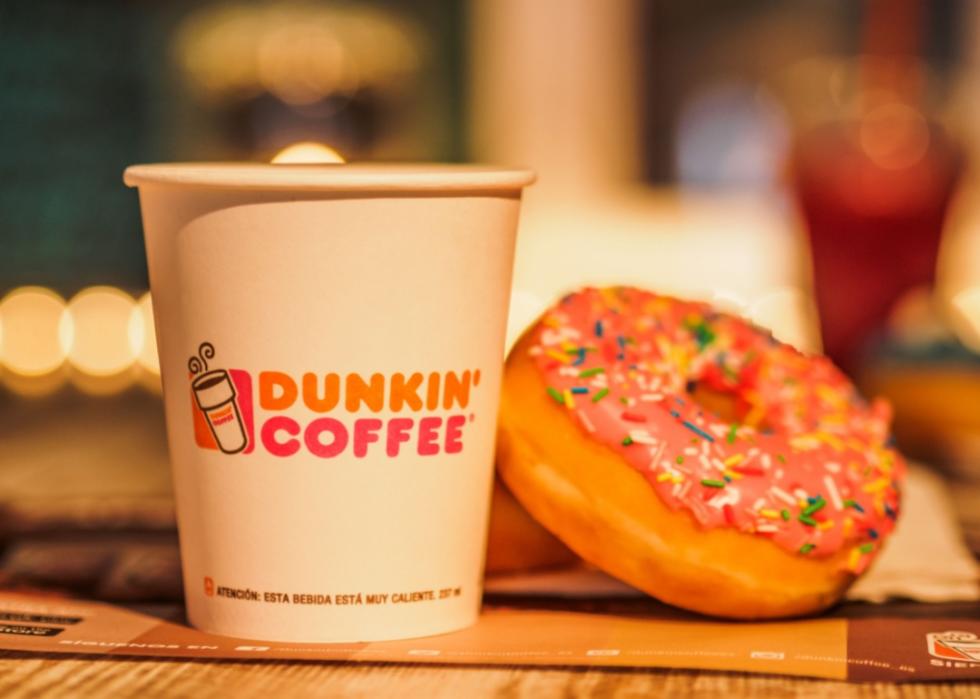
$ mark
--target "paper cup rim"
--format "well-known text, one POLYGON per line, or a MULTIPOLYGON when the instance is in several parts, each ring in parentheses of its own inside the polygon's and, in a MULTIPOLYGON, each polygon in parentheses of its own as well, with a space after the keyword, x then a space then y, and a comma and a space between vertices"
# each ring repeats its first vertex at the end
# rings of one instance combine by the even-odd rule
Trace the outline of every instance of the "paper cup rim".
POLYGON ((437 191, 441 192, 492 191, 516 191, 533 183, 537 177, 531 170, 481 165, 421 163, 417 164, 287 164, 199 162, 131 165, 124 170, 123 181, 129 187, 159 186, 202 188, 344 192, 437 191))

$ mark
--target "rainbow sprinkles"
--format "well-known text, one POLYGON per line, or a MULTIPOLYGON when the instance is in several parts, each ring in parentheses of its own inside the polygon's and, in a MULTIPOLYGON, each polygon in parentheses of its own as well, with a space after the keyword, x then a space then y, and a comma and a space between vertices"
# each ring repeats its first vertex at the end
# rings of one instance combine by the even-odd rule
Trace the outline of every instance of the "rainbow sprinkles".
POLYGON ((685 509, 705 528, 726 526, 767 538, 788 551, 807 557, 828 557, 847 547, 846 566, 855 573, 863 572, 880 548, 880 540, 894 528, 905 466, 901 456, 888 446, 889 407, 881 401, 866 403, 842 373, 826 358, 804 355, 743 320, 716 311, 706 304, 682 301, 631 288, 586 289, 565 297, 543 318, 530 351, 553 401, 573 414, 580 428, 618 453, 645 478, 670 509, 685 509), (737 421, 727 422, 694 400, 691 393, 699 388, 733 400, 737 421))

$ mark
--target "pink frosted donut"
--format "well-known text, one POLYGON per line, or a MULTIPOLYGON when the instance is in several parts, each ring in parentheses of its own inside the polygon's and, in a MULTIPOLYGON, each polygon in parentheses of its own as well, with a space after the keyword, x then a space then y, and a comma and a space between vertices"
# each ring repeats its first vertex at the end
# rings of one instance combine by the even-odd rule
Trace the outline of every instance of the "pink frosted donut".
POLYGON ((708 613, 742 617, 784 616, 827 607, 869 565, 894 527, 905 466, 901 456, 888 445, 889 406, 880 401, 867 404, 843 374, 825 357, 804 355, 754 325, 702 303, 682 301, 631 288, 585 289, 564 297, 523 337, 508 361, 501 418, 499 463, 503 479, 532 514, 582 557, 665 601, 708 613))

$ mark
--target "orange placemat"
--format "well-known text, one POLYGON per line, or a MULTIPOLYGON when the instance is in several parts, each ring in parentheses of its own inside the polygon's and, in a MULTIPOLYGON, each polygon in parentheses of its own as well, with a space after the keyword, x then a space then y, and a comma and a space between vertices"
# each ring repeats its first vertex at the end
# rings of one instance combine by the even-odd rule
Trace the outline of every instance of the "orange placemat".
POLYGON ((721 622, 661 609, 615 612, 488 606, 474 627, 455 633, 405 641, 335 644, 278 643, 216 636, 159 617, 108 604, 3 591, 0 595, 0 649, 48 653, 225 659, 429 663, 439 664, 677 668, 756 672, 859 681, 961 680, 980 679, 980 620, 941 618, 827 618, 761 623, 721 622))

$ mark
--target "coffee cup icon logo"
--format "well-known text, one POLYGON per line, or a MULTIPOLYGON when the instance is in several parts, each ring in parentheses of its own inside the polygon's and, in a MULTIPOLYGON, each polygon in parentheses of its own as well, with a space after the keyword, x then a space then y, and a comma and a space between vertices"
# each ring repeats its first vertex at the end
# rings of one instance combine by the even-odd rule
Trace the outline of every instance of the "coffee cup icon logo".
POLYGON ((194 377, 191 384, 194 397, 220 450, 227 454, 235 454, 244 450, 249 444, 237 399, 237 390, 226 369, 209 370, 208 360, 213 358, 215 354, 214 346, 207 342, 200 345, 197 355, 189 358, 188 367, 194 377))

